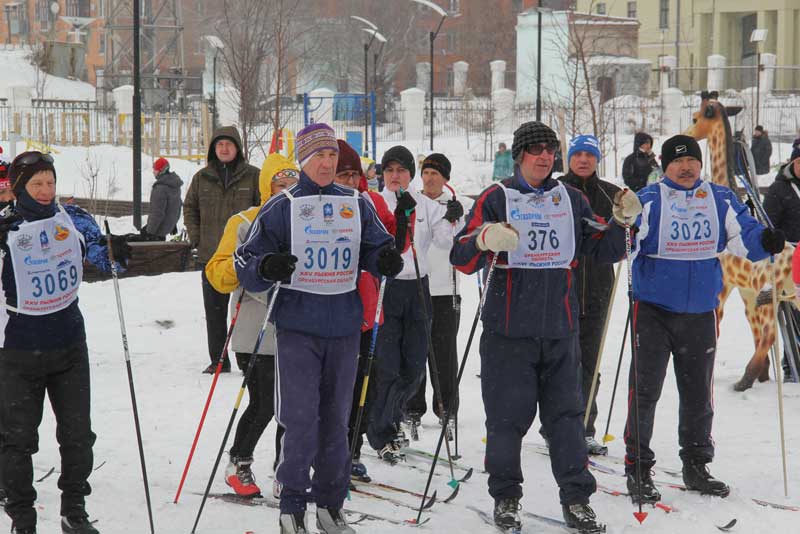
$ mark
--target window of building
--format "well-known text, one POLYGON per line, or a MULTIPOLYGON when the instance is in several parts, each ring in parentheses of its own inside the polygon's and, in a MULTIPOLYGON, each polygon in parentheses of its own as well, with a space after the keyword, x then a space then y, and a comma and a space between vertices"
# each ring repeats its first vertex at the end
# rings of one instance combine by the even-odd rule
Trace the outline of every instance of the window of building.
POLYGON ((90 0, 66 0, 66 16, 77 17, 91 17, 91 4, 90 0))
POLYGON ((47 0, 37 0, 35 5, 36 19, 39 23, 40 30, 45 31, 50 30, 50 2, 47 0))
POLYGON ((26 12, 26 5, 21 3, 15 4, 8 4, 3 7, 4 13, 7 20, 9 34, 18 36, 27 35, 28 31, 28 24, 26 12))
POLYGON ((606 15, 606 3, 604 2, 598 2, 596 6, 596 13, 599 15, 606 15))
POLYGON ((669 0, 660 0, 659 17, 659 29, 665 29, 669 27, 669 0))
POLYGON ((523 10, 523 1, 521 0, 512 0, 512 9, 513 13, 517 13, 523 10))
POLYGON ((628 1, 627 4, 627 17, 630 18, 636 18, 637 16, 637 2, 635 1, 628 1))
POLYGON ((460 0, 449 0, 449 12, 453 14, 459 13, 460 11, 460 0))
POLYGON ((454 52, 457 48, 458 40, 458 36, 457 32, 447 32, 447 48, 448 52, 454 52))
POLYGON ((98 36, 98 52, 100 55, 104 55, 106 50, 106 41, 104 33, 100 32, 98 36))

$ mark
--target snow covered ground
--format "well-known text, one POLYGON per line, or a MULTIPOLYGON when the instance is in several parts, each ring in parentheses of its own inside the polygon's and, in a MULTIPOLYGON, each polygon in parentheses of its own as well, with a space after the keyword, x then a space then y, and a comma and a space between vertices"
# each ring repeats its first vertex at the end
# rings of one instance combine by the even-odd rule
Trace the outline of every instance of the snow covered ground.
MULTIPOLYGON (((180 502, 171 504, 212 378, 199 372, 207 363, 199 272, 124 279, 121 284, 157 531, 166 534, 189 533, 216 455, 242 379, 236 372, 221 377, 180 502), (175 322, 171 329, 157 325, 163 319, 175 322)), ((600 518, 609 524, 609 532, 716 533, 715 525, 737 518, 736 532, 796 532, 800 513, 759 507, 749 500, 750 496, 787 504, 800 504, 800 423, 800 384, 787 384, 784 389, 791 500, 783 497, 775 382, 759 384, 744 394, 731 391, 753 350, 740 299, 731 298, 721 329, 715 381, 717 457, 711 472, 732 485, 734 493, 724 501, 663 488, 664 501, 678 510, 668 515, 655 509, 641 527, 632 516, 634 509, 627 499, 598 493, 591 501, 600 518)), ((96 465, 107 462, 90 477, 94 492, 88 499, 88 509, 103 534, 143 533, 149 530, 112 283, 108 281, 83 285, 80 304, 86 318, 92 374, 93 424, 98 437, 94 451, 96 465)), ((424 532, 493 533, 467 505, 491 511, 492 502, 486 490, 486 475, 482 473, 484 423, 476 339, 463 380, 460 437, 461 462, 475 467, 475 473, 452 504, 436 503, 424 532)), ((197 533, 276 533, 278 511, 267 507, 249 507, 209 499, 197 533)), ((553 517, 561 516, 548 458, 523 448, 525 509, 553 517)), ((624 277, 617 291, 602 368, 603 382, 599 395, 600 415, 597 426, 605 425, 627 307, 624 277)), ((661 466, 677 467, 677 397, 674 379, 669 373, 659 407, 653 444, 661 466)), ((374 479, 422 492, 426 476, 422 471, 380 465, 365 446, 365 460, 374 479)), ((40 533, 56 533, 59 502, 56 475, 37 484, 40 533)), ((40 451, 33 459, 39 471, 60 465, 52 415, 47 407, 41 428, 40 451)), ((265 494, 270 490, 275 425, 271 422, 256 451, 255 474, 265 494)), ((416 516, 412 511, 356 495, 345 506, 403 520, 416 516)), ((474 279, 463 279, 464 298, 459 348, 463 351, 477 302, 477 286, 474 279)), ((439 432, 434 416, 427 414, 420 447, 432 452, 439 432)), ((356 528, 361 533, 403 533, 412 528, 365 521, 356 528)), ((611 433, 621 437, 624 423, 624 377, 612 420, 611 433)), ((559 533, 561 529, 527 520, 523 532, 559 533)), ((624 491, 624 479, 597 473, 598 483, 624 491)), ((442 495, 448 494, 447 476, 436 476, 433 487, 442 495)), ((622 456, 624 447, 620 438, 610 443, 611 455, 622 456)), ((536 422, 524 442, 541 443, 536 422)), ((211 491, 228 491, 219 472, 211 491)), ((415 506, 417 500, 400 495, 387 494, 415 506)), ((0 517, 0 532, 11 526, 6 516, 0 517)), ((623 377, 627 371, 629 357, 626 350, 623 377)))

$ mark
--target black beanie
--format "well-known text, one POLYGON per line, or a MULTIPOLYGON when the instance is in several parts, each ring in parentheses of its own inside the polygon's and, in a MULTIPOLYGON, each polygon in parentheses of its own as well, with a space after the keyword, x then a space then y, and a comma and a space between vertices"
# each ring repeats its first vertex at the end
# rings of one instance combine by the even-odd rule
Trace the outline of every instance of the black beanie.
POLYGON ((408 170, 412 179, 415 177, 415 168, 414 158, 410 151, 405 147, 401 145, 397 145, 387 150, 383 155, 381 162, 381 166, 384 173, 387 166, 390 162, 395 162, 399 163, 408 170))
POLYGON ((47 161, 41 157, 33 163, 29 164, 22 163, 22 160, 26 160, 33 157, 37 154, 41 155, 41 153, 36 151, 30 151, 19 154, 13 161, 8 170, 8 176, 13 192, 17 197, 24 190, 27 183, 34 174, 43 171, 51 171, 55 178, 56 172, 52 161, 47 161))
POLYGON ((671 162, 678 158, 689 156, 698 160, 702 166, 703 159, 702 152, 698 143, 693 137, 680 134, 670 138, 662 144, 661 153, 662 168, 665 172, 671 162))
POLYGON ((560 143, 557 135, 549 126, 537 121, 531 121, 522 124, 514 133, 511 154, 515 161, 525 148, 534 144, 546 143, 550 144, 559 145, 560 143))
POLYGON ((434 169, 442 175, 449 182, 451 169, 451 163, 445 155, 440 153, 433 153, 426 157, 422 165, 421 172, 428 168, 434 169))

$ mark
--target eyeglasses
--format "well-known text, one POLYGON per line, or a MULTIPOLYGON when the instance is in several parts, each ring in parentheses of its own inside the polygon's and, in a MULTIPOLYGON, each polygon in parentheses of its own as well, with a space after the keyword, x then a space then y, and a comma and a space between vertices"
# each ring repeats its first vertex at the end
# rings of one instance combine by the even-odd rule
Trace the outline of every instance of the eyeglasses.
POLYGON ((540 156, 545 150, 550 155, 554 155, 559 146, 557 143, 540 143, 531 145, 525 148, 526 152, 534 156, 540 156))
POLYGON ((299 180, 299 172, 293 169, 285 169, 278 172, 273 176, 272 180, 274 181, 284 179, 299 180))
POLYGON ((48 163, 54 163, 53 157, 49 154, 42 153, 37 151, 31 151, 21 156, 17 163, 23 165, 32 165, 37 163, 41 161, 48 163))
POLYGON ((360 178, 361 174, 357 171, 353 170, 354 171, 344 171, 340 173, 336 174, 337 178, 349 180, 354 180, 360 178))

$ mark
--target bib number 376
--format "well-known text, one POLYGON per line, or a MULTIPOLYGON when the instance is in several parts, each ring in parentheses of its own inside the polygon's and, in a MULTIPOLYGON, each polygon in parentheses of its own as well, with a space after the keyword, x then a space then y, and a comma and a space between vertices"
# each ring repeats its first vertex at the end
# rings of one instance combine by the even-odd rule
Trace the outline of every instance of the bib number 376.
POLYGON ((548 244, 552 250, 558 249, 560 243, 555 229, 547 230, 542 229, 538 230, 530 230, 528 233, 529 240, 528 247, 530 251, 545 250, 548 244))
POLYGON ((77 269, 73 264, 68 270, 64 269, 59 269, 55 275, 52 273, 47 273, 42 276, 36 275, 31 278, 31 282, 33 286, 32 296, 36 298, 42 297, 45 294, 52 295, 56 292, 56 288, 63 292, 70 288, 74 287, 79 283, 77 269))

